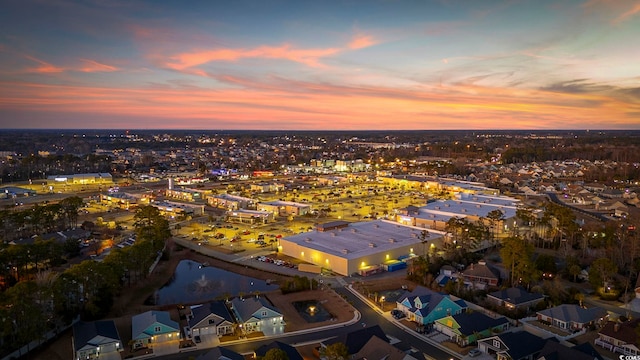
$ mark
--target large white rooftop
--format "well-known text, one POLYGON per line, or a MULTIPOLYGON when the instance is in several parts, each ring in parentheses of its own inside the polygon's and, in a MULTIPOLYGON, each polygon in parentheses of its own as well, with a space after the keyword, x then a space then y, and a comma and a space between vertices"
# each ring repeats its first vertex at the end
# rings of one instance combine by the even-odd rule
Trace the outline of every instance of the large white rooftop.
POLYGON ((489 203, 472 202, 456 200, 446 200, 442 201, 438 201, 427 204, 426 206, 420 207, 419 212, 422 213, 437 213, 435 214, 449 213, 453 216, 461 217, 466 216, 487 217, 488 213, 494 210, 498 209, 502 211, 505 218, 513 218, 516 214, 516 206, 511 206, 489 203))
MULTIPOLYGON (((321 232, 315 230, 286 237, 283 239, 311 249, 348 259, 357 258, 386 251, 400 247, 416 245, 415 251, 420 252, 421 241, 419 235, 424 229, 419 227, 409 226, 386 220, 373 220, 375 221, 350 223, 348 227, 321 232)), ((445 232, 429 229, 427 240, 431 243, 435 242, 436 246, 440 247, 445 232)))

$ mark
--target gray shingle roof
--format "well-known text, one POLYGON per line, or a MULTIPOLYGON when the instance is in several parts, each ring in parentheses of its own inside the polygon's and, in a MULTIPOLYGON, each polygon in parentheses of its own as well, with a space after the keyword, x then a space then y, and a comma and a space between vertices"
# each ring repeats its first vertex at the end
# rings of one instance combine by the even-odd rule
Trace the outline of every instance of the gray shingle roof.
POLYGON ((232 306, 235 312, 240 319, 237 319, 241 322, 244 322, 252 317, 254 313, 263 307, 267 308, 278 313, 280 312, 263 298, 261 297, 249 297, 244 299, 236 298, 232 299, 232 306))
POLYGON ((198 360, 243 360, 245 359, 243 355, 223 347, 215 347, 209 351, 200 355, 195 359, 198 360))
POLYGON ((553 318, 565 322, 573 322, 583 324, 593 321, 606 315, 606 311, 602 308, 596 307, 585 309, 573 304, 562 304, 562 305, 537 312, 539 314, 553 318))
POLYGON ((226 320, 232 323, 235 322, 225 303, 225 301, 221 300, 219 301, 214 301, 206 303, 201 306, 192 308, 192 313, 193 317, 188 322, 190 327, 194 326, 207 317, 212 314, 216 315, 222 319, 222 321, 226 320))
POLYGON ((134 338, 142 333, 153 324, 157 322, 163 324, 176 330, 179 330, 179 324, 176 322, 170 319, 170 315, 168 312, 160 311, 147 311, 147 312, 133 316, 132 319, 132 336, 134 338))
POLYGON ((104 321, 87 322, 79 321, 73 325, 74 346, 74 350, 77 351, 86 345, 97 336, 108 338, 120 341, 120 338, 117 329, 113 320, 102 320, 104 321))
POLYGON ((489 329, 508 323, 507 319, 503 317, 497 318, 492 318, 480 312, 473 312, 469 313, 465 313, 454 315, 452 316, 456 322, 460 325, 459 332, 466 336, 489 329))
POLYGON ((510 332, 499 335, 500 340, 509 348, 508 353, 512 359, 516 360, 524 358, 533 354, 539 353, 545 345, 546 340, 525 331, 518 332, 510 332))
POLYGON ((545 299, 542 294, 534 293, 529 293, 524 289, 520 287, 512 287, 502 290, 493 292, 488 295, 496 298, 513 304, 517 306, 520 304, 526 303, 532 301, 545 299))

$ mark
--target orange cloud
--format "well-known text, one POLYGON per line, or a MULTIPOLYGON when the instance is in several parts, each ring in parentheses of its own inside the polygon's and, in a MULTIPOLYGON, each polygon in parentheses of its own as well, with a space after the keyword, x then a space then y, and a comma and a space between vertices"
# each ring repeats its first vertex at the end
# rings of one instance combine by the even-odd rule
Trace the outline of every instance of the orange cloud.
POLYGON ((627 20, 631 17, 639 13, 640 13, 640 2, 638 3, 637 3, 630 9, 620 15, 615 19, 611 22, 614 24, 618 24, 627 20))
MULTIPOLYGON (((8 82, 0 83, 0 87, 5 90, 0 102, 0 109, 37 112, 81 119, 96 114, 111 119, 135 119, 138 128, 164 127, 263 129, 492 129, 597 127, 603 119, 617 119, 616 127, 637 127, 637 119, 632 114, 640 111, 640 104, 607 94, 564 92, 547 90, 502 88, 473 85, 446 85, 435 87, 404 88, 344 86, 279 79, 266 83, 230 77, 219 77, 221 81, 231 82, 242 87, 229 89, 185 88, 114 88, 67 86, 8 82), (154 119, 146 124, 143 119, 154 119)), ((110 127, 112 123, 91 123, 96 127, 110 127)))
POLYGON ((376 44, 377 43, 373 37, 369 35, 361 34, 357 34, 351 41, 348 45, 349 49, 360 49, 372 46, 376 44))
POLYGON ((283 59, 303 64, 312 67, 324 67, 320 62, 321 58, 338 53, 341 50, 336 48, 318 49, 296 49, 287 44, 278 47, 266 46, 262 46, 252 49, 220 49, 179 54, 171 57, 172 61, 165 65, 176 70, 182 70, 215 61, 235 61, 246 58, 256 58, 283 59))
POLYGON ((84 72, 113 72, 119 70, 116 67, 100 63, 96 61, 89 59, 80 59, 84 65, 79 70, 79 71, 84 72))
POLYGON ((60 73, 64 71, 64 68, 58 67, 44 61, 31 56, 24 56, 28 59, 39 64, 40 66, 34 68, 30 68, 26 70, 27 72, 40 73, 46 74, 49 73, 60 73))

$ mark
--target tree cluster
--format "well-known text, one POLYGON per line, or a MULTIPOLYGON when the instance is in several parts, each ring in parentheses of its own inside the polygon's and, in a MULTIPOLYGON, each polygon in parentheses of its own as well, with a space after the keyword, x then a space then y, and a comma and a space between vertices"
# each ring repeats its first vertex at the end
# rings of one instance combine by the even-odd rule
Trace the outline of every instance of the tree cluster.
POLYGON ((0 254, 5 260, 17 255, 19 260, 14 260, 9 267, 13 273, 5 274, 5 280, 15 276, 14 284, 0 294, 0 329, 5 350, 14 349, 32 340, 41 338, 48 330, 59 328, 78 316, 87 320, 99 319, 108 313, 112 305, 114 297, 121 291, 122 287, 147 276, 151 265, 170 234, 168 223, 155 207, 141 207, 136 213, 136 232, 139 237, 134 245, 122 249, 116 248, 101 262, 89 260, 73 265, 61 273, 42 269, 43 258, 51 260, 50 253, 45 258, 37 255, 49 253, 53 245, 49 242, 37 242, 32 245, 8 245, 0 254))

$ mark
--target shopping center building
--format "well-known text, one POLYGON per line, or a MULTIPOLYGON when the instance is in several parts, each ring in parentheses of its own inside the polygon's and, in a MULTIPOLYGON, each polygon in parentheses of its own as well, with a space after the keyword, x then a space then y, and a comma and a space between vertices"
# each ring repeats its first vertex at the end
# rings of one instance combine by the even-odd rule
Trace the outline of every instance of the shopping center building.
POLYGON ((432 244, 438 248, 442 248, 444 232, 433 230, 427 231, 424 244, 421 238, 421 233, 425 230, 414 226, 403 225, 396 222, 385 220, 375 220, 368 222, 361 222, 351 223, 340 221, 320 225, 315 230, 286 237, 280 240, 279 249, 281 253, 319 266, 345 276, 357 273, 363 275, 381 271, 385 264, 424 254, 432 244))

